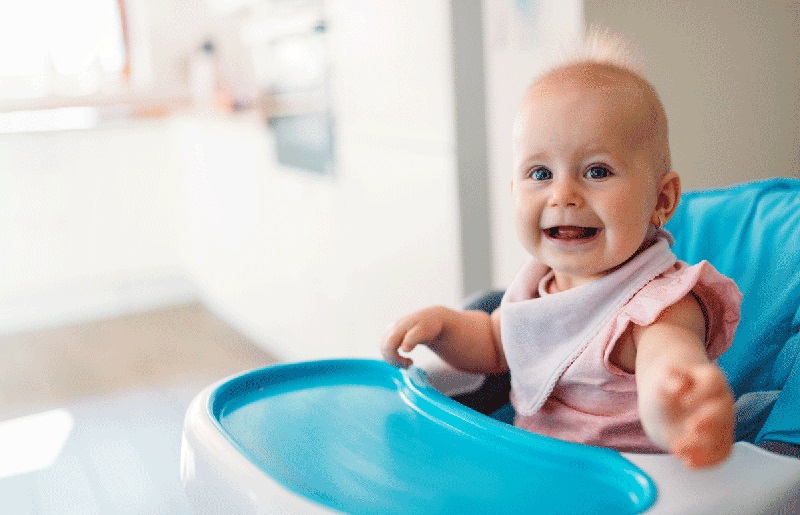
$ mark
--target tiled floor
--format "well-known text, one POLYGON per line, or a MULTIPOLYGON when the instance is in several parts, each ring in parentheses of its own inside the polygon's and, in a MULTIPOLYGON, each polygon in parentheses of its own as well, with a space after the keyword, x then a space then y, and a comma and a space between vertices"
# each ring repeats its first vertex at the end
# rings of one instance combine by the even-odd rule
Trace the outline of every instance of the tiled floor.
POLYGON ((72 327, 0 337, 0 512, 13 514, 130 513, 135 514, 190 513, 178 476, 181 429, 185 410, 193 396, 204 386, 231 374, 275 361, 197 304, 72 327))

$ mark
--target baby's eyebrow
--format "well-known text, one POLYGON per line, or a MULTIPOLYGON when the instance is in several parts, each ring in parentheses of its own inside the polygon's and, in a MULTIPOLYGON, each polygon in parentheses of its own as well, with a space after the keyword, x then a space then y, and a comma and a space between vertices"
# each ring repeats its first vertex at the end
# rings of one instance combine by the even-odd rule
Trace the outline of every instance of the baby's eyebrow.
POLYGON ((606 144, 601 144, 589 143, 578 148, 581 157, 585 158, 594 157, 602 159, 611 160, 618 162, 626 162, 622 156, 623 153, 619 152, 619 148, 615 147, 610 147, 606 144))
POLYGON ((607 143, 601 142, 593 142, 591 141, 583 145, 578 148, 584 155, 593 154, 613 154, 612 150, 607 143))
POLYGON ((550 156, 547 151, 540 151, 533 153, 526 152, 526 149, 522 149, 522 151, 517 154, 517 158, 514 160, 515 164, 515 168, 528 167, 537 164, 543 164, 548 162, 550 156))
POLYGON ((540 151, 533 154, 526 155, 525 162, 543 161, 547 161, 549 157, 549 153, 546 151, 540 151))

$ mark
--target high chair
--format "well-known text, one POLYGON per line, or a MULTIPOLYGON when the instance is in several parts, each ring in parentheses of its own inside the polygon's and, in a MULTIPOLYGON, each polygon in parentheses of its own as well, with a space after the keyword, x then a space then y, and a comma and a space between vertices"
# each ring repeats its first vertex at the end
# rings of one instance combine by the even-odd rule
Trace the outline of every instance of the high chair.
MULTIPOLYGON (((800 180, 772 179, 725 188, 684 193, 674 218, 666 226, 676 239, 673 249, 679 258, 693 264, 704 259, 735 280, 744 294, 741 322, 731 349, 718 360, 737 398, 737 439, 732 456, 720 466, 693 472, 669 455, 627 453, 565 442, 523 431, 506 423, 514 418, 508 400, 508 378, 502 375, 486 377, 457 371, 421 348, 414 366, 405 371, 373 360, 334 360, 284 364, 249 372, 215 383, 198 394, 187 411, 183 439, 180 476, 196 513, 635 513, 800 513, 800 334, 800 180)), ((471 299, 465 308, 493 311, 503 295, 495 291, 471 299)))

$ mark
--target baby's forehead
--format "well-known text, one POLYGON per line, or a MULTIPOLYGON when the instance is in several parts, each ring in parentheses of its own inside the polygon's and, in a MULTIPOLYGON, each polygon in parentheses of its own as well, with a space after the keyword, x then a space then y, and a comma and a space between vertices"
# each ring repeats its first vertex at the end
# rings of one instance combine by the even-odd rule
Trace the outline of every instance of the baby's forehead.
POLYGON ((654 90, 645 79, 634 72, 613 65, 601 63, 581 63, 555 69, 545 74, 532 83, 525 96, 524 103, 526 107, 541 101, 552 95, 563 95, 590 92, 598 93, 595 98, 599 101, 612 102, 632 107, 648 108, 656 104, 660 107, 660 102, 654 90))
POLYGON ((525 95, 513 127, 516 153, 525 145, 523 135, 531 123, 547 125, 548 120, 556 121, 559 114, 552 111, 554 105, 569 109, 574 113, 576 108, 585 115, 593 113, 613 126, 625 130, 625 141, 637 148, 645 144, 657 155, 660 169, 669 170, 670 163, 667 120, 665 111, 655 90, 646 79, 635 72, 615 65, 600 63, 589 63, 562 67, 549 72, 532 83, 525 95), (551 102, 556 94, 568 102, 551 102), (599 108, 587 110, 586 102, 592 102, 599 108))
MULTIPOLYGON (((634 72, 615 65, 602 63, 582 63, 562 67, 549 72, 532 83, 525 95, 515 123, 514 131, 517 135, 529 121, 529 115, 545 107, 552 115, 553 98, 565 98, 580 102, 584 107, 588 101, 598 108, 598 115, 623 120, 636 134, 636 139, 643 141, 657 136, 660 145, 668 147, 668 131, 666 114, 655 90, 644 78, 634 72)), ((568 103, 554 102, 558 105, 565 105, 567 109, 573 107, 568 103)))

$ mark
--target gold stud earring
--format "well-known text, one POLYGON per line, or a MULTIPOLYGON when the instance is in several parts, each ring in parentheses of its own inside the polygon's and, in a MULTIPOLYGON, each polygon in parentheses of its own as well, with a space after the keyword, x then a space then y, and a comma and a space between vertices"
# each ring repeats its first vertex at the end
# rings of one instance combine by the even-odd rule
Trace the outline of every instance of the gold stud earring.
POLYGON ((656 230, 660 230, 663 226, 663 224, 660 213, 655 215, 657 216, 657 223, 653 225, 655 225, 656 230))

